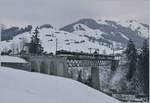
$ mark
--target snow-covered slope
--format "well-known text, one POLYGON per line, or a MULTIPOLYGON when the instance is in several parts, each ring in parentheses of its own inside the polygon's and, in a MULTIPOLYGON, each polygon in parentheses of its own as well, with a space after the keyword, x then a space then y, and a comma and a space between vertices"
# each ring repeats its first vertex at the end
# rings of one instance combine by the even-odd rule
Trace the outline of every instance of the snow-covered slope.
MULTIPOLYGON (((64 31, 60 31, 56 29, 50 28, 41 28, 43 29, 39 29, 39 37, 41 41, 42 46, 44 47, 44 51, 46 51, 48 53, 52 52, 55 53, 56 49, 56 39, 57 37, 58 47, 57 49, 60 50, 74 51, 79 52, 83 51, 86 52, 90 52, 89 49, 90 48, 92 48, 92 52, 93 52, 97 49, 99 49, 99 52, 102 53, 103 53, 104 49, 108 54, 112 53, 112 48, 106 46, 94 41, 90 41, 88 38, 83 35, 76 35, 73 33, 66 32, 64 31)), ((15 48, 14 50, 17 52, 16 50, 20 51, 21 50, 23 46, 23 42, 30 42, 30 39, 33 34, 34 33, 27 33, 29 32, 18 35, 13 38, 13 40, 6 41, 2 41, 1 43, 2 51, 7 51, 5 50, 15 48)), ((88 35, 91 33, 87 34, 88 35)))
POLYGON ((24 71, 11 69, 12 68, 1 67, 0 70, 0 84, 1 82, 0 89, 0 103, 120 103, 119 101, 100 92, 91 88, 76 81, 59 77, 52 76, 35 73, 28 72, 24 71))
POLYGON ((137 21, 133 20, 130 20, 126 21, 120 21, 117 23, 125 27, 129 28, 134 31, 136 31, 139 36, 143 37, 148 38, 149 34, 148 27, 147 29, 148 25, 146 27, 146 24, 144 25, 141 23, 137 21))
MULTIPOLYGON (((99 53, 113 54, 113 49, 118 50, 124 49, 125 48, 127 44, 129 39, 132 39, 134 43, 135 43, 137 47, 141 47, 143 42, 145 38, 148 38, 149 34, 148 35, 149 28, 148 30, 149 25, 143 24, 137 21, 129 20, 131 21, 117 21, 103 20, 85 19, 81 19, 81 20, 66 26, 58 30, 53 27, 49 24, 47 24, 40 26, 39 32, 39 36, 41 41, 42 46, 44 47, 44 51, 48 53, 52 52, 55 53, 56 49, 56 37, 58 41, 58 49, 56 50, 63 50, 79 52, 83 51, 84 52, 93 52, 97 49, 99 53)), ((16 36, 11 40, 7 41, 2 41, 1 45, 2 51, 6 51, 7 49, 11 49, 15 47, 16 52, 21 50, 23 45, 23 42, 30 42, 30 38, 33 34, 33 29, 34 31, 35 27, 33 27, 31 32, 26 32, 22 34, 20 34, 16 36)))
POLYGON ((60 29, 61 30, 68 31, 66 32, 74 33, 74 32, 79 35, 82 33, 87 34, 91 33, 89 34, 93 37, 94 35, 94 38, 101 37, 102 40, 105 40, 106 43, 120 43, 123 45, 121 46, 126 46, 126 43, 127 45, 129 39, 132 39, 135 43, 137 47, 141 47, 144 39, 149 37, 149 25, 145 24, 139 22, 134 20, 126 21, 120 21, 102 20, 86 19, 82 19, 74 23, 68 25, 60 29))

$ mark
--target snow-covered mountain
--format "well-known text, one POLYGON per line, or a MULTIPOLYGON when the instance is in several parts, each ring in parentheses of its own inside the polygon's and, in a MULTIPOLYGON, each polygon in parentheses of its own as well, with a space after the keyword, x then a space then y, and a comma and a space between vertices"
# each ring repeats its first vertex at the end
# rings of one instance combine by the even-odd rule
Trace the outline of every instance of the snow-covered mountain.
MULTIPOLYGON (((61 50, 74 51, 79 52, 83 51, 85 52, 89 52, 91 51, 88 49, 92 48, 91 52, 92 51, 93 52, 96 50, 94 49, 99 49, 100 51, 98 52, 103 53, 105 50, 107 54, 108 53, 112 53, 112 49, 104 45, 102 45, 93 41, 90 41, 88 37, 76 35, 73 33, 71 33, 52 28, 42 28, 40 29, 39 30, 39 37, 41 41, 42 46, 44 47, 44 51, 46 51, 48 53, 52 52, 55 53, 56 49, 56 38, 57 40, 58 46, 57 50, 61 50)), ((23 42, 30 42, 31 36, 33 35, 32 30, 31 32, 27 32, 16 36, 11 40, 7 41, 2 41, 1 43, 2 51, 3 51, 14 48, 14 50, 18 50, 19 51, 21 50, 23 46, 23 42)))
POLYGON ((121 103, 121 102, 107 95, 85 85, 76 81, 70 79, 59 77, 51 76, 37 73, 33 73, 19 70, 11 69, 13 68, 0 67, 0 84, 1 82, 0 89, 0 103, 121 103))
MULTIPOLYGON (((148 31, 148 25, 140 23, 136 21, 120 21, 116 22, 116 21, 103 20, 85 19, 81 19, 81 20, 66 26, 60 29, 56 29, 52 26, 49 24, 45 24, 41 26, 39 26, 39 37, 41 41, 42 46, 44 47, 44 51, 48 53, 53 52, 53 54, 56 50, 56 38, 57 40, 58 46, 57 50, 63 50, 79 52, 83 51, 84 52, 93 52, 96 50, 100 53, 104 53, 109 54, 113 53, 113 49, 119 50, 124 48, 128 42, 129 38, 133 40, 137 47, 141 47, 142 45, 143 40, 149 36, 148 31)), ((5 51, 9 49, 16 48, 13 50, 19 51, 22 49, 24 42, 30 42, 30 39, 33 34, 35 27, 34 28, 33 26, 31 31, 22 33, 18 35, 14 36, 12 40, 2 41, 1 44, 2 51, 5 51)))
POLYGON ((144 24, 134 20, 126 21, 118 21, 102 20, 86 19, 82 19, 76 22, 66 26, 60 29, 71 33, 75 33, 77 35, 87 35, 91 37, 92 37, 99 42, 100 41, 104 41, 111 44, 115 42, 116 43, 119 45, 119 42, 122 46, 126 46, 126 43, 127 45, 129 39, 132 39, 136 45, 137 47, 141 47, 143 42, 144 38, 148 38, 149 34, 148 35, 149 28, 148 30, 149 26, 150 25, 144 24))

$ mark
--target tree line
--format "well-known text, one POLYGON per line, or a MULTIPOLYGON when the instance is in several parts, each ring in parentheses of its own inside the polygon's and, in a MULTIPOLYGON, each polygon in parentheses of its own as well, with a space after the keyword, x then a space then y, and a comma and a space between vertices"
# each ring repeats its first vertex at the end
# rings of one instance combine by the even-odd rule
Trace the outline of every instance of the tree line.
MULTIPOLYGON (((146 97, 149 97, 149 40, 147 39, 145 39, 143 43, 143 47, 141 49, 137 49, 135 46, 135 45, 132 40, 129 40, 127 47, 125 51, 126 57, 127 57, 127 61, 128 71, 126 77, 128 81, 134 80, 133 81, 133 86, 132 84, 133 88, 131 89, 136 90, 137 88, 141 88, 143 92, 146 97), (135 78, 136 80, 133 79, 135 78)), ((137 89, 137 93, 139 92, 137 89)))

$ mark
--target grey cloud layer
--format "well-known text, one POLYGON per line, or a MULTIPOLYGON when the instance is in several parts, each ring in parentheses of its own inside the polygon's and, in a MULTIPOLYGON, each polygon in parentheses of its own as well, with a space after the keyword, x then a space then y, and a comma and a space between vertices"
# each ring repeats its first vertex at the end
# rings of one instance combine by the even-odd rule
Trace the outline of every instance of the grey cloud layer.
POLYGON ((120 20, 133 19, 139 20, 143 22, 148 22, 148 0, 0 0, 0 14, 1 12, 0 19, 0 23, 9 24, 30 24, 38 24, 49 23, 57 27, 60 27, 67 24, 75 21, 81 18, 89 18, 116 19, 120 20))

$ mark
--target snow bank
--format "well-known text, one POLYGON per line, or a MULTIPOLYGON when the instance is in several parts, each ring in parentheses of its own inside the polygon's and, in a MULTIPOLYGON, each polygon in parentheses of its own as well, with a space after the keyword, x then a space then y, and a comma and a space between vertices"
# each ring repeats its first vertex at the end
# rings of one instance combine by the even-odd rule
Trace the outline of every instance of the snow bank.
POLYGON ((12 56, 0 56, 0 62, 4 62, 15 63, 27 63, 27 61, 21 58, 12 56))
POLYGON ((12 68, 1 67, 0 70, 0 84, 0 103, 120 103, 119 101, 102 93, 87 86, 76 81, 69 79, 58 77, 40 74, 38 73, 34 73, 18 70, 10 69, 12 68))

